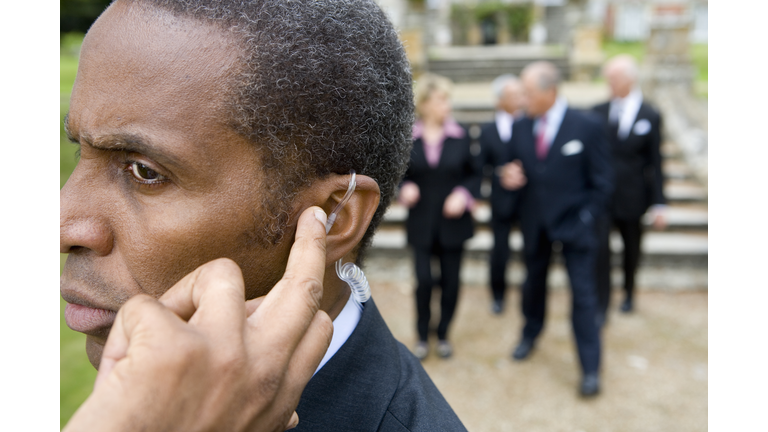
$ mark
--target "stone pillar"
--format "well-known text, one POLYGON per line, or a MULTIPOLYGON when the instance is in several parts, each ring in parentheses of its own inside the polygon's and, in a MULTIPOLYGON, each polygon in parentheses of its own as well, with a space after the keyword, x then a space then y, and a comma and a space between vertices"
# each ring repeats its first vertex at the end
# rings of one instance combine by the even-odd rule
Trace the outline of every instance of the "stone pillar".
POLYGON ((653 94, 659 86, 663 87, 669 85, 681 86, 692 91, 694 72, 689 53, 689 38, 692 22, 691 14, 686 4, 679 1, 667 1, 653 5, 650 23, 650 35, 646 45, 646 53, 642 67, 644 79, 643 87, 647 94, 653 94))
POLYGON ((706 102, 702 102, 695 97, 693 87, 695 72, 691 62, 689 49, 692 24, 692 14, 687 3, 681 1, 661 0, 653 6, 650 24, 650 35, 646 48, 646 53, 641 70, 643 78, 642 86, 644 96, 654 102, 664 116, 664 132, 666 137, 674 141, 682 151, 684 158, 698 180, 706 187, 708 182, 708 143, 706 102))
POLYGON ((602 64, 604 60, 604 55, 602 51, 602 30, 599 26, 589 25, 585 25, 575 29, 573 36, 573 45, 570 56, 571 70, 571 79, 577 81, 591 81, 599 75, 602 64))
POLYGON ((450 0, 426 0, 427 6, 427 12, 429 23, 428 27, 427 44, 430 46, 450 46, 452 40, 451 35, 450 20, 451 4, 450 0))

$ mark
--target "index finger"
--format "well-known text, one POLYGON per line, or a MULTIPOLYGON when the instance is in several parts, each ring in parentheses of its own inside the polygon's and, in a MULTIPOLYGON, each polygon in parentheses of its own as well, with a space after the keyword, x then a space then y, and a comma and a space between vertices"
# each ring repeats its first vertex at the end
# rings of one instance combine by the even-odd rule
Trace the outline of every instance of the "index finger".
POLYGON ((325 221, 327 217, 320 207, 310 207, 301 214, 297 226, 294 245, 293 243, 283 278, 267 295, 254 314, 248 318, 249 322, 260 327, 259 336, 266 340, 274 340, 279 342, 281 346, 289 349, 286 354, 290 355, 303 336, 318 310, 323 292, 323 280, 326 263, 326 242, 325 221), (260 326, 261 322, 269 325, 260 326))

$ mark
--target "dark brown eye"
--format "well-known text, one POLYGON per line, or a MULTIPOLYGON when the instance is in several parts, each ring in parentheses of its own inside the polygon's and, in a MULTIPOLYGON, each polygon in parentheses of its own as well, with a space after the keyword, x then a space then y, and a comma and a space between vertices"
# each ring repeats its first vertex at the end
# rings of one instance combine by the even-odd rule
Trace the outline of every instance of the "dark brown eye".
POLYGON ((147 166, 137 162, 132 162, 130 166, 132 174, 139 182, 144 183, 154 183, 164 181, 165 177, 159 174, 147 166))

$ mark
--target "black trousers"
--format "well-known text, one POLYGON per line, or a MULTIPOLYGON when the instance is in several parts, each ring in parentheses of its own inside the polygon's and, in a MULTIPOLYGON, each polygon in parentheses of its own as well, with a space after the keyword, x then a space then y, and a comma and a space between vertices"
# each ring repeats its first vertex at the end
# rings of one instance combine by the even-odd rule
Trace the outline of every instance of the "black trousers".
POLYGON ((509 237, 512 225, 512 221, 501 221, 496 219, 492 219, 491 224, 494 240, 493 247, 490 256, 490 282, 493 299, 499 301, 503 301, 507 285, 506 280, 506 266, 511 254, 509 243, 509 237))
POLYGON ((638 266, 641 250, 642 224, 640 219, 625 220, 617 219, 609 219, 605 217, 599 223, 599 248, 597 262, 597 289, 599 308, 603 314, 607 314, 607 310, 610 304, 611 291, 611 255, 609 238, 611 227, 614 226, 619 230, 624 246, 622 261, 625 297, 632 299, 634 293, 635 283, 635 277, 638 266))
POLYGON ((440 319, 437 330, 439 340, 446 340, 449 326, 453 317, 458 300, 459 290, 459 277, 463 247, 447 249, 436 243, 430 248, 414 247, 416 277, 417 281, 416 298, 417 320, 417 329, 420 341, 427 341, 431 315, 430 304, 433 287, 437 284, 441 286, 441 297, 440 304, 441 308, 440 319), (431 256, 436 256, 440 263, 440 278, 437 282, 433 277, 431 269, 431 256))
MULTIPOLYGON (((595 261, 597 252, 597 248, 577 248, 565 243, 562 252, 569 278, 571 289, 572 324, 576 341, 579 360, 584 373, 598 372, 600 363, 601 347, 599 329, 596 321, 597 307, 597 299, 595 285, 595 261)), ((522 293, 522 309, 525 320, 523 331, 523 339, 535 340, 544 327, 547 297, 547 279, 552 252, 552 242, 548 237, 544 229, 539 229, 535 239, 525 239, 537 242, 534 252, 526 251, 525 256, 527 274, 522 293)))

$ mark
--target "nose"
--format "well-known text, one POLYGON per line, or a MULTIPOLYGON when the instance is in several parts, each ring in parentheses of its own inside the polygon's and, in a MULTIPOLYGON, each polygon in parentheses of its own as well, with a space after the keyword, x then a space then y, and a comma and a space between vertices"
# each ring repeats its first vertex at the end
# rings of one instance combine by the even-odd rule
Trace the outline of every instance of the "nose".
POLYGON ((108 214, 104 211, 104 206, 100 204, 99 196, 102 195, 95 184, 87 180, 80 163, 60 192, 60 253, 86 253, 90 251, 100 256, 106 256, 111 252, 113 245, 113 235, 108 218, 108 214))

